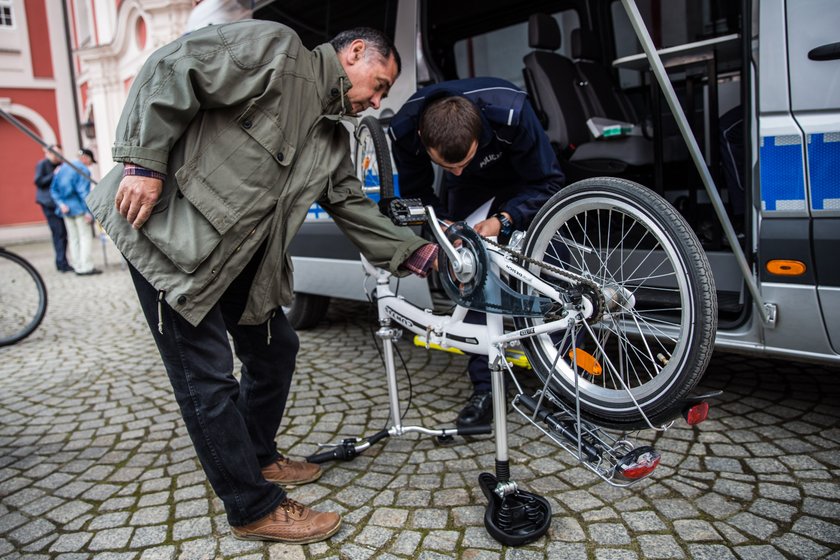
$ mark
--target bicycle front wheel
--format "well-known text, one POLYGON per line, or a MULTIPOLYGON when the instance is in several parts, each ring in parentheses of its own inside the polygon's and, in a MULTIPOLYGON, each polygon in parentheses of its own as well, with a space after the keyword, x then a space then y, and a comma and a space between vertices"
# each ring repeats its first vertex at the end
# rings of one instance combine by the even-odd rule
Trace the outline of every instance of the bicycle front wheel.
POLYGON ((11 345, 29 336, 40 324, 46 312, 47 302, 47 294, 45 285, 39 273, 28 261, 17 255, 0 249, 0 346, 11 345))
POLYGON ((366 116, 361 121, 356 130, 355 164, 356 174, 362 184, 364 192, 375 200, 394 198, 394 182, 390 152, 386 136, 378 119, 372 116, 366 116))
MULTIPOLYGON (((594 319, 582 321, 565 333, 524 338, 523 344, 531 365, 545 385, 574 407, 579 399, 582 416, 600 425, 621 429, 642 428, 671 420, 679 414, 683 399, 699 381, 711 357, 717 322, 717 306, 713 278, 707 258, 691 228, 669 203, 645 187, 616 177, 583 180, 562 190, 545 205, 529 227, 524 252, 527 257, 585 277, 597 286, 603 305, 594 319)), ((563 282, 533 263, 529 265, 530 271, 561 287, 563 282)), ((543 318, 517 318, 519 328, 542 324, 543 318)))

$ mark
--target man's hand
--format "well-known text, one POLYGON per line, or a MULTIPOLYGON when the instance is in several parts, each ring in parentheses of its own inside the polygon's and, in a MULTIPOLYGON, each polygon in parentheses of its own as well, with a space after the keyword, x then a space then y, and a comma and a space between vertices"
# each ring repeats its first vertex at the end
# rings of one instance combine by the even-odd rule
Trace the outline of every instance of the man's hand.
MULTIPOLYGON (((498 218, 491 216, 491 217, 476 224, 474 230, 482 236, 485 237, 498 237, 501 231, 502 225, 498 218)), ((502 212, 509 219, 511 219, 510 215, 506 212, 502 212)))
POLYGON ((501 223, 497 218, 491 217, 476 224, 474 230, 480 235, 484 237, 497 237, 501 230, 501 223))
POLYGON ((59 209, 61 214, 66 216, 69 212, 69 208, 66 204, 62 203, 60 204, 59 205, 59 209))
POLYGON ((92 214, 88 213, 87 212, 84 216, 84 219, 87 224, 89 224, 93 223, 93 218, 92 214))
POLYGON ((139 229, 148 219, 162 192, 163 182, 159 179, 134 175, 122 177, 115 200, 115 205, 121 215, 129 221, 134 229, 139 229))

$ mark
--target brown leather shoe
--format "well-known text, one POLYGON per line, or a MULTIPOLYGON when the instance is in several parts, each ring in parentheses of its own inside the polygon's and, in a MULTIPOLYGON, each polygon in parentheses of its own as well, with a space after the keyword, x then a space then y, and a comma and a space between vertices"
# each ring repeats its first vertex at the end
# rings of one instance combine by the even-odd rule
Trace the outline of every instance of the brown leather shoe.
POLYGON ((293 461, 281 455, 281 456, 272 463, 260 470, 267 481, 286 487, 290 487, 315 481, 321 476, 322 472, 321 467, 316 464, 298 461, 293 461))
POLYGON ((341 524, 341 517, 338 513, 330 512, 318 512, 303 505, 287 497, 270 515, 248 525, 230 528, 234 537, 244 540, 264 540, 298 544, 314 543, 328 538, 337 532, 341 524))

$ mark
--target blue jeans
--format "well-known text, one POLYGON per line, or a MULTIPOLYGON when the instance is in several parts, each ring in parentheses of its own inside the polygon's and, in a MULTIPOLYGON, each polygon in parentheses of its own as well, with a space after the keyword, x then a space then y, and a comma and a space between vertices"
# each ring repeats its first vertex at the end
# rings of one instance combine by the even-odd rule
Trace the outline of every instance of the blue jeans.
POLYGON ((234 526, 246 525, 266 516, 286 498, 286 491, 264 479, 259 470, 279 457, 275 440, 289 392, 300 340, 279 307, 266 323, 254 326, 238 326, 262 252, 256 255, 225 292, 220 300, 197 326, 193 326, 161 301, 162 335, 158 330, 158 292, 129 264, 129 269, 145 315, 159 350, 184 421, 201 464, 213 489, 223 502, 229 523, 234 526), (236 354, 242 363, 241 379, 238 383, 233 374, 233 357, 227 334, 232 337, 236 354), (271 334, 270 344, 267 340, 269 327, 271 334))
POLYGON ((57 215, 55 206, 40 205, 47 220, 51 233, 55 256, 55 263, 57 270, 61 270, 71 268, 66 258, 67 242, 67 233, 63 218, 57 215))

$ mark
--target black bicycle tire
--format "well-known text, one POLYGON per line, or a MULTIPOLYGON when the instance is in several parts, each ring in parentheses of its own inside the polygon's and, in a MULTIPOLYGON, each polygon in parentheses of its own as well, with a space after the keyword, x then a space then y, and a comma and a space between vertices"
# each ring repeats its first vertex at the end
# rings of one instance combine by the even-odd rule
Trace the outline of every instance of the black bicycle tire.
MULTIPOLYGON (((379 194, 381 200, 392 198, 395 196, 394 189, 393 168, 391 164, 391 156, 386 135, 379 120, 375 117, 370 115, 361 119, 356 133, 357 137, 361 136, 363 130, 368 130, 370 134, 379 171, 380 190, 379 194)), ((357 142, 357 159, 358 157, 359 144, 357 142)), ((363 183, 364 177, 358 177, 363 183)))
POLYGON ((40 325, 43 320, 46 313, 48 299, 46 286, 40 274, 30 262, 22 257, 5 249, 0 249, 0 258, 5 258, 21 266, 29 275, 33 280, 37 288, 39 299, 39 303, 34 317, 23 329, 7 337, 0 337, 0 347, 8 346, 16 343, 30 336, 40 325))
MULTIPOLYGON (((681 258, 687 277, 692 308, 690 319, 689 337, 672 373, 673 379, 660 393, 654 392, 640 403, 647 419, 654 423, 665 423, 677 416, 685 398, 700 380, 712 355, 717 325, 717 301, 711 269, 702 247, 688 224, 670 204, 654 192, 640 185, 619 178, 595 178, 578 182, 565 188, 550 199, 534 219, 526 237, 524 254, 531 257, 542 227, 550 230, 549 219, 568 205, 599 197, 622 197, 634 205, 665 232, 681 258)), ((582 392, 581 414, 587 419, 604 426, 620 429, 647 428, 647 420, 636 410, 610 411, 607 405, 582 392)), ((546 366, 546 355, 541 355, 536 339, 524 339, 523 344, 526 354, 540 379, 545 382, 551 366, 546 366)), ((570 382, 552 380, 551 384, 557 391, 559 396, 572 406, 576 405, 570 382)), ((518 329, 531 326, 527 318, 519 318, 515 320, 518 329)))

